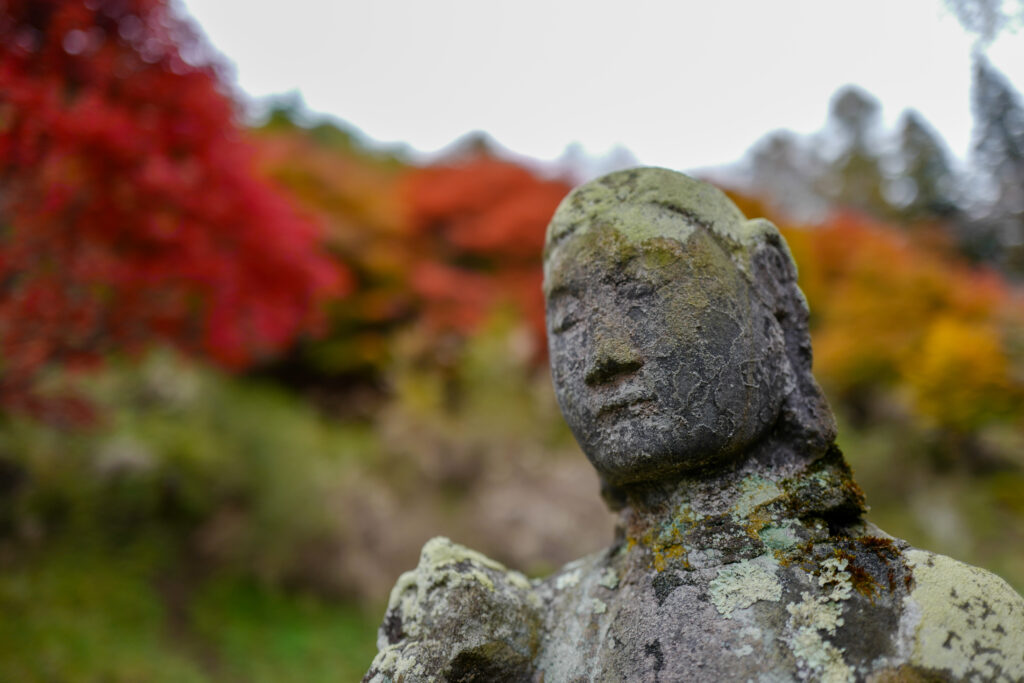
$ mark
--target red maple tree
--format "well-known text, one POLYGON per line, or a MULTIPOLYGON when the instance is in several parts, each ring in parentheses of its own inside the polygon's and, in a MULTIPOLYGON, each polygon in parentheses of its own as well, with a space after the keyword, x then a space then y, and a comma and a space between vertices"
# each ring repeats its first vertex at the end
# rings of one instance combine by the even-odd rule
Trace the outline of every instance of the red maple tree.
POLYGON ((320 251, 318 227, 256 173, 251 149, 237 125, 232 100, 225 94, 206 46, 189 24, 170 11, 165 0, 0 0, 0 406, 24 410, 39 406, 32 384, 46 367, 93 360, 112 350, 134 350, 160 339, 234 368, 283 347, 313 322, 320 297, 341 292, 347 282, 344 270, 320 251))
POLYGON ((547 223, 572 185, 563 180, 542 178, 524 167, 480 151, 458 161, 414 170, 406 179, 403 195, 419 257, 411 274, 411 287, 425 301, 424 312, 428 325, 470 332, 497 304, 513 305, 531 325, 541 357, 544 351, 544 307, 541 289, 542 274, 541 257, 547 223))

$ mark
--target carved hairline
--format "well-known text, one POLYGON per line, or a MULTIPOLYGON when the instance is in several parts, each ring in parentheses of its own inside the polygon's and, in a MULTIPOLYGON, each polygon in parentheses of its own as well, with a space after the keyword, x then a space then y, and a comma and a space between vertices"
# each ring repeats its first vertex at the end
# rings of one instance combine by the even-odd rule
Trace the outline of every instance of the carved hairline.
POLYGON ((748 281, 753 282, 752 259, 758 246, 770 245, 781 251, 795 272, 795 264, 787 246, 773 223, 761 218, 748 220, 725 194, 713 186, 668 169, 653 167, 642 167, 613 172, 576 188, 559 205, 548 227, 544 252, 545 280, 551 258, 567 240, 599 224, 614 229, 628 240, 639 244, 651 237, 669 238, 684 243, 692 233, 678 230, 650 230, 651 226, 625 225, 608 216, 624 206, 653 206, 679 216, 690 229, 703 229, 725 252, 748 281))

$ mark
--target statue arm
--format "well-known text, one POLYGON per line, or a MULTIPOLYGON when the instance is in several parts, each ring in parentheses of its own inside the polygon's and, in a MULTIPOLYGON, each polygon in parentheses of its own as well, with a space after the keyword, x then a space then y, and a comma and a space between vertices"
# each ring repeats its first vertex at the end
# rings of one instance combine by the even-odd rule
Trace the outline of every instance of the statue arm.
POLYGON ((393 589, 385 616, 378 633, 378 653, 363 681, 373 683, 410 683, 441 680, 531 680, 541 621, 538 616, 539 600, 525 577, 480 554, 439 537, 425 544, 418 567, 402 575, 393 589))

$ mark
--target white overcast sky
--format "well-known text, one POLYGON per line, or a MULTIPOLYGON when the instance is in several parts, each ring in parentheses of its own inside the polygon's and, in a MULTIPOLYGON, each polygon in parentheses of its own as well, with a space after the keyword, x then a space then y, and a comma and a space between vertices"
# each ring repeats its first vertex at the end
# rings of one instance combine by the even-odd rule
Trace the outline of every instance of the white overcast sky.
MULTIPOLYGON (((626 147, 642 163, 687 170, 738 161, 763 134, 782 127, 808 134, 823 126, 831 95, 843 84, 856 83, 881 99, 886 122, 893 126, 904 108, 916 108, 940 132, 956 155, 965 157, 971 143, 970 89, 972 36, 964 32, 940 0, 674 0, 665 2, 582 0, 333 0, 247 0, 184 0, 183 4, 214 45, 235 67, 238 87, 253 97, 298 91, 310 109, 343 119, 376 141, 405 143, 424 153, 439 150, 470 131, 483 130, 512 152, 540 159, 556 159, 570 143, 579 143, 588 155, 604 155, 617 146, 626 147)), ((987 51, 991 60, 1021 89, 1024 85, 1024 33, 1006 33, 987 51)))

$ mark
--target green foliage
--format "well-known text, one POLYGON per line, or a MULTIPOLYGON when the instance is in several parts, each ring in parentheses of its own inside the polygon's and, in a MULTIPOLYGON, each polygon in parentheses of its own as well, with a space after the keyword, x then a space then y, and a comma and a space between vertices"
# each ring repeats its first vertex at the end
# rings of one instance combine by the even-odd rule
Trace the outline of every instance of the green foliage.
POLYGON ((10 504, 19 523, 43 534, 92 533, 118 540, 142 536, 156 529, 173 529, 198 535, 199 551, 273 581, 289 574, 305 547, 332 533, 340 522, 327 503, 354 468, 373 460, 378 445, 367 425, 332 423, 316 413, 312 407, 277 389, 232 379, 161 352, 138 366, 128 365, 88 377, 88 392, 102 409, 106 421, 91 430, 65 432, 12 416, 0 436, 0 446, 24 472, 23 483, 10 504))
POLYGON ((58 550, 28 557, 0 574, 0 681, 21 683, 51 680, 73 683, 89 681, 195 683, 218 680, 327 682, 357 680, 374 654, 376 610, 371 615, 355 607, 288 593, 245 579, 222 576, 196 586, 194 593, 171 595, 160 579, 174 561, 166 546, 152 539, 113 550, 90 544, 68 544, 58 550), (168 613, 181 612, 186 620, 177 623, 168 613))
POLYGON ((246 581, 219 579, 204 586, 194 602, 191 610, 197 634, 219 654, 218 678, 249 681, 253 683, 352 681, 359 680, 376 653, 377 609, 371 615, 350 606, 332 604, 310 595, 290 595, 277 589, 246 581))
POLYGON ((391 369, 390 380, 395 392, 394 408, 403 412, 409 419, 432 425, 464 442, 475 440, 497 443, 521 441, 563 447, 571 442, 571 436, 557 408, 546 369, 538 371, 533 362, 538 352, 533 332, 513 307, 506 307, 487 318, 478 332, 464 339, 453 338, 447 357, 432 353, 437 347, 425 345, 422 337, 412 333, 399 338, 396 360, 391 369))

